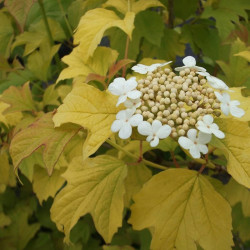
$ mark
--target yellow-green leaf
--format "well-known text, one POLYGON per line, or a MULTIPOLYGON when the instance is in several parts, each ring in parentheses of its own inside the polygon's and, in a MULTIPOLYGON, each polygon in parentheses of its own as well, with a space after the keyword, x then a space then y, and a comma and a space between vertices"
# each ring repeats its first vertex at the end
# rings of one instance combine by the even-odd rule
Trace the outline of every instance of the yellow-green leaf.
POLYGON ((129 220, 135 230, 140 230, 144 228, 153 228, 151 250, 180 249, 196 250, 198 243, 203 249, 210 250, 229 250, 233 244, 231 229, 231 209, 229 205, 205 178, 194 171, 183 169, 170 169, 153 176, 144 186, 141 191, 134 196, 135 203, 131 206, 132 214, 129 220))
POLYGON ((214 136, 210 143, 215 147, 219 148, 224 154, 228 160, 227 165, 227 170, 237 182, 249 188, 250 188, 250 160, 249 156, 250 154, 250 129, 247 122, 243 122, 233 119, 216 119, 216 123, 225 134, 225 139, 219 139, 214 136))
POLYGON ((234 54, 234 56, 238 56, 242 57, 248 61, 249 63, 250 61, 250 50, 245 50, 247 51, 242 51, 238 53, 234 54))
POLYGON ((2 212, 0 212, 0 228, 2 228, 9 225, 11 223, 11 219, 6 215, 2 212))
POLYGON ((83 58, 84 58, 85 52, 85 51, 81 49, 83 48, 78 46, 68 55, 64 57, 63 57, 62 61, 68 65, 69 67, 65 68, 60 74, 57 80, 57 82, 61 80, 78 77, 82 77, 83 78, 84 82, 89 73, 93 73, 105 76, 109 68, 116 60, 118 56, 118 54, 116 51, 106 47, 98 47, 95 51, 93 57, 89 58, 86 63, 83 58))
POLYGON ((249 217, 250 217, 250 190, 241 185, 232 179, 231 179, 228 184, 224 185, 222 189, 222 192, 225 193, 225 196, 231 205, 232 206, 236 205, 239 202, 241 202, 244 216, 249 217))
POLYGON ((4 113, 9 113, 21 111, 35 111, 36 107, 34 101, 33 101, 30 89, 29 82, 27 82, 21 87, 20 88, 12 86, 8 88, 8 89, 4 91, 0 99, 2 101, 8 104, 10 104, 10 107, 6 109, 4 113))
POLYGON ((50 177, 47 172, 47 170, 39 166, 35 166, 33 180, 33 190, 37 197, 41 205, 44 200, 46 200, 50 197, 54 197, 57 192, 61 187, 65 181, 61 176, 62 174, 65 170, 65 168, 56 169, 54 170, 52 175, 50 177))
POLYGON ((107 92, 103 92, 92 86, 82 83, 82 85, 79 85, 74 88, 73 89, 64 100, 64 103, 58 108, 57 112, 53 118, 56 127, 57 127, 65 123, 74 123, 80 125, 88 130, 88 135, 83 146, 83 154, 84 160, 90 155, 96 152, 96 151, 101 145, 112 133, 110 128, 114 120, 116 115, 119 110, 116 106, 117 99, 112 95, 107 92))
POLYGON ((97 230, 108 244, 110 242, 114 234, 122 224, 122 215, 124 206, 123 197, 125 191, 124 180, 127 174, 127 167, 124 162, 113 157, 105 155, 107 156, 99 156, 95 158, 88 159, 82 163, 82 157, 75 158, 64 175, 67 181, 67 185, 56 197, 51 209, 51 218, 56 224, 59 230, 64 232, 66 236, 66 240, 68 243, 70 231, 77 222, 81 216, 90 213, 92 216, 97 230))
POLYGON ((139 163, 141 164, 128 165, 128 172, 127 177, 125 181, 126 192, 125 195, 125 202, 126 206, 129 206, 133 195, 140 191, 143 185, 151 178, 152 174, 151 170, 150 170, 146 167, 144 163, 139 163))
POLYGON ((43 97, 43 106, 49 105, 53 105, 58 106, 60 104, 58 100, 59 96, 59 95, 57 91, 57 89, 55 89, 55 85, 50 85, 45 91, 43 97))
POLYGON ((74 135, 79 131, 79 127, 61 128, 55 128, 52 119, 53 113, 47 113, 28 127, 22 130, 13 137, 10 147, 10 152, 13 162, 15 168, 17 168, 21 161, 30 155, 39 148, 43 146, 43 160, 49 174, 51 174, 55 165, 57 162, 65 146, 74 135))
POLYGON ((129 11, 133 12, 136 14, 149 8, 154 7, 164 7, 164 6, 160 1, 156 0, 146 0, 148 1, 141 0, 137 1, 133 0, 128 1, 130 2, 129 4, 127 0, 109 0, 104 4, 102 5, 105 7, 113 7, 117 9, 120 12, 124 14, 125 14, 129 11))
POLYGON ((88 58, 92 56, 94 52, 101 40, 105 31, 112 27, 117 27, 121 29, 131 38, 134 27, 134 20, 135 14, 132 12, 127 12, 125 18, 121 19, 112 11, 100 8, 96 8, 87 12, 81 19, 78 27, 74 37, 74 43, 78 44, 80 43, 81 50, 83 53, 83 60, 86 62, 88 58))

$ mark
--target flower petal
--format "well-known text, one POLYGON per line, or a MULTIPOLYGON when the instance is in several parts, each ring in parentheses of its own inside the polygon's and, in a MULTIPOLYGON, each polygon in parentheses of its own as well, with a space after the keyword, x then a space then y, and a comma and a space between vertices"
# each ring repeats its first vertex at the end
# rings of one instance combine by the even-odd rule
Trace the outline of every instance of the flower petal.
POLYGON ((236 106, 230 106, 230 112, 233 116, 238 118, 242 117, 245 113, 245 111, 243 109, 239 108, 236 106))
POLYGON ((196 66, 193 67, 193 68, 200 72, 206 72, 206 69, 202 67, 196 66))
POLYGON ((221 106, 221 110, 223 114, 228 115, 229 115, 230 107, 226 104, 228 103, 222 103, 221 106))
POLYGON ((141 135, 145 135, 146 136, 151 135, 153 134, 152 130, 152 126, 149 122, 145 121, 141 122, 138 126, 138 131, 141 135))
POLYGON ((142 64, 138 64, 132 67, 133 72, 134 71, 141 74, 146 74, 148 71, 148 66, 142 64))
POLYGON ((206 115, 203 117, 203 121, 208 125, 211 125, 212 124, 214 119, 213 118, 211 115, 206 115))
POLYGON ((159 143, 159 139, 156 135, 154 138, 150 143, 151 147, 156 147, 159 143))
POLYGON ((195 58, 191 56, 188 56, 183 59, 183 63, 185 66, 192 67, 196 65, 196 59, 195 58))
POLYGON ((137 85, 137 82, 134 77, 132 78, 130 78, 130 79, 126 81, 124 88, 125 93, 127 93, 135 89, 137 85))
POLYGON ((198 146, 194 145, 190 148, 190 150, 189 151, 193 158, 200 158, 200 151, 198 146))
POLYGON ((214 92, 215 95, 217 99, 221 102, 222 102, 223 98, 223 96, 218 92, 214 92))
POLYGON ((197 71, 199 72, 195 72, 198 74, 206 77, 211 75, 207 72, 201 71, 202 72, 197 71))
POLYGON ((208 76, 207 79, 208 83, 214 88, 223 90, 227 90, 230 88, 226 85, 227 84, 218 78, 213 76, 208 76))
POLYGON ((121 128, 119 132, 119 137, 122 139, 126 139, 130 137, 132 133, 132 129, 131 125, 127 122, 124 122, 122 127, 121 128))
POLYGON ((153 133, 157 133, 158 130, 162 127, 162 123, 158 120, 154 120, 152 123, 152 129, 153 133))
POLYGON ((119 95, 123 94, 125 82, 125 79, 123 78, 117 78, 109 85, 108 90, 114 95, 119 95))
POLYGON ((212 133, 210 129, 206 126, 197 126, 197 129, 204 133, 209 134, 211 134, 212 133))
POLYGON ((171 127, 168 125, 162 125, 164 126, 160 127, 156 134, 159 138, 159 139, 163 139, 168 137, 170 135, 171 131, 171 127))
POLYGON ((176 66, 175 71, 181 71, 189 67, 183 66, 181 67, 177 67, 176 66))
POLYGON ((222 98, 221 102, 224 103, 229 103, 230 101, 230 95, 228 93, 224 93, 222 94, 222 98))
POLYGON ((137 99, 143 94, 141 92, 137 90, 134 90, 127 93, 127 94, 129 98, 133 99, 137 99))
POLYGON ((189 129, 187 133, 188 138, 194 142, 196 139, 197 134, 197 130, 195 129, 189 129))
POLYGON ((146 139, 149 143, 152 139, 153 140, 154 137, 152 135, 149 135, 149 137, 148 135, 146 139))
POLYGON ((225 138, 225 134, 221 131, 217 129, 216 131, 216 129, 212 129, 212 133, 217 137, 221 139, 225 138))
POLYGON ((127 115, 126 110, 123 110, 119 111, 116 115, 116 119, 125 121, 127 119, 127 115))
POLYGON ((116 120, 112 123, 111 130, 113 132, 118 132, 121 128, 122 127, 124 122, 121 120, 116 120))
POLYGON ((180 138, 179 136, 178 142, 182 148, 187 149, 189 149, 194 145, 193 140, 192 142, 189 138, 182 136, 180 138))
POLYGON ((137 115, 133 115, 129 120, 129 123, 132 124, 130 125, 134 127, 139 125, 143 120, 143 116, 140 114, 135 114, 137 115))
POLYGON ((117 106, 121 105, 120 104, 125 102, 127 98, 127 95, 124 94, 124 95, 119 96, 118 101, 116 105, 117 106))
POLYGON ((210 134, 205 133, 201 132, 199 132, 198 139, 198 144, 208 144, 206 143, 210 142, 212 135, 210 134))
POLYGON ((207 146, 202 144, 198 144, 198 147, 199 151, 203 153, 203 154, 207 154, 208 152, 208 147, 207 146))

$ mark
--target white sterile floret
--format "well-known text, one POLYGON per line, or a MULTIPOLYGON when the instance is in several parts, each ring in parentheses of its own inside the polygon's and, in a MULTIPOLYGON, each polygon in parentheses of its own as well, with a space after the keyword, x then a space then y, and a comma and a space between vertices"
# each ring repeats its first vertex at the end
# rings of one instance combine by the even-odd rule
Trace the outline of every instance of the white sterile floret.
POLYGON ((136 72, 141 74, 145 74, 149 72, 151 72, 158 68, 158 67, 162 67, 166 65, 171 63, 173 61, 168 61, 170 62, 163 63, 159 63, 153 64, 149 66, 141 64, 138 64, 132 67, 132 70, 136 72))
POLYGON ((206 115, 202 118, 204 119, 197 122, 197 129, 204 133, 209 134, 213 134, 217 137, 221 139, 222 139, 226 136, 225 135, 221 130, 220 132, 218 125, 214 123, 213 122, 214 118, 210 115, 206 115))
POLYGON ((127 99, 128 98, 132 99, 136 99, 140 97, 142 93, 140 91, 136 90, 137 84, 135 77, 133 77, 127 80, 121 77, 114 79, 114 81, 109 85, 108 90, 114 95, 120 96, 119 97, 116 107, 117 106, 122 103, 124 103, 127 99))
POLYGON ((141 106, 141 99, 139 98, 137 99, 128 99, 124 102, 124 106, 127 108, 137 108, 141 106))
POLYGON ((135 114, 134 116, 135 109, 125 109, 127 110, 122 110, 117 113, 116 118, 117 120, 114 121, 111 127, 111 131, 114 132, 118 132, 119 130, 119 137, 122 139, 126 139, 130 137, 132 133, 132 127, 138 126, 143 120, 143 119, 142 115, 138 114, 135 114))
POLYGON ((184 66, 175 68, 176 71, 180 71, 185 69, 187 68, 194 69, 201 72, 206 72, 206 69, 202 67, 196 66, 196 60, 195 58, 191 56, 188 56, 184 58, 183 61, 184 66))
POLYGON ((154 147, 158 145, 159 143, 159 139, 163 139, 168 137, 170 135, 171 131, 171 127, 168 125, 162 125, 162 123, 158 120, 154 120, 151 125, 149 122, 145 121, 141 122, 138 126, 138 132, 142 135, 147 136, 146 140, 149 142, 150 142, 151 147, 154 147))
POLYGON ((199 133, 197 138, 197 130, 195 129, 190 129, 187 133, 187 137, 181 136, 178 141, 181 147, 182 147, 185 149, 189 150, 189 151, 193 158, 200 158, 201 154, 200 153, 206 154, 207 152, 208 154, 208 147, 204 144, 207 144, 211 139, 211 134, 207 134, 200 132, 199 133))
POLYGON ((224 93, 220 94, 219 92, 215 92, 215 94, 217 98, 221 103, 221 110, 225 115, 229 115, 230 112, 231 114, 231 115, 238 118, 242 117, 245 113, 245 111, 237 106, 241 104, 240 103, 238 100, 234 100, 232 101, 230 100, 230 96, 228 93, 224 93))

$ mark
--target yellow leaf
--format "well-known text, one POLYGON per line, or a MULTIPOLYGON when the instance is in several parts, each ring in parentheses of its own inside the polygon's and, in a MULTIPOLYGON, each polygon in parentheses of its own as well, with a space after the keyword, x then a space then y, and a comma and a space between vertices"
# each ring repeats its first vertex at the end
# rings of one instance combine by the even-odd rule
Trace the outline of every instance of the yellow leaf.
POLYGON ((63 57, 62 61, 68 65, 69 67, 64 69, 60 74, 57 80, 58 83, 61 80, 82 76, 84 81, 88 75, 88 74, 93 73, 105 76, 109 68, 116 60, 118 56, 118 53, 110 48, 104 47, 98 47, 95 51, 93 57, 89 58, 86 63, 83 59, 85 55, 86 52, 82 49, 83 47, 82 47, 77 46, 68 56, 63 57))
POLYGON ((105 31, 112 27, 117 27, 121 29, 131 38, 134 27, 134 20, 135 14, 131 12, 127 12, 125 18, 122 20, 112 11, 100 8, 96 8, 87 12, 81 19, 78 27, 76 32, 74 36, 74 43, 79 44, 81 50, 83 54, 83 60, 86 62, 88 58, 92 56, 94 52, 101 40, 105 31))
POLYGON ((43 147, 43 160, 49 174, 51 174, 55 165, 57 162, 65 146, 74 135, 79 131, 79 127, 63 128, 55 128, 52 119, 53 113, 47 113, 28 127, 22 130, 14 136, 11 142, 10 148, 10 152, 13 162, 14 167, 17 168, 21 161, 32 154, 35 151, 41 147, 43 147))
POLYGON ((2 228, 11 224, 11 219, 2 212, 0 212, 0 228, 2 228))
POLYGON ((4 112, 8 107, 9 109, 10 105, 6 103, 0 101, 0 122, 4 123, 7 126, 15 126, 22 118, 22 114, 21 112, 17 112, 5 114, 4 112))
POLYGON ((136 14, 147 9, 152 7, 156 7, 161 6, 159 7, 164 7, 164 6, 160 1, 156 0, 146 0, 148 1, 142 0, 137 1, 133 0, 129 0, 130 4, 128 6, 128 1, 126 0, 109 0, 102 6, 107 7, 113 7, 117 9, 120 12, 124 14, 125 14, 129 11, 127 10, 130 9, 130 11, 135 13, 136 14))
POLYGON ((235 181, 232 178, 227 184, 223 186, 222 191, 224 193, 226 198, 232 206, 236 205, 240 201, 242 205, 242 209, 245 217, 250 217, 250 190, 239 184, 235 181))
POLYGON ((233 244, 231 229, 231 209, 228 203, 216 192, 211 184, 205 178, 194 171, 183 169, 170 169, 153 176, 144 186, 140 192, 135 195, 134 199, 135 203, 131 206, 132 214, 129 220, 135 230, 139 230, 153 227, 152 240, 150 249, 155 250, 188 249, 193 250, 197 249, 196 243, 204 249, 209 250, 229 250, 233 244))
POLYGON ((249 159, 250 151, 250 129, 247 122, 243 122, 232 119, 220 119, 216 119, 216 123, 225 134, 225 139, 220 139, 213 137, 210 144, 222 150, 226 157, 228 161, 227 166, 227 170, 237 182, 249 188, 250 188, 250 157, 249 159))
POLYGON ((66 237, 66 242, 70 241, 69 240, 70 231, 81 217, 88 213, 92 215, 97 230, 108 244, 110 242, 114 234, 122 224, 122 217, 124 204, 123 197, 125 191, 124 182, 127 172, 127 167, 124 162, 108 155, 88 159, 82 163, 82 157, 75 158, 64 175, 67 181, 67 185, 56 197, 51 209, 51 218, 56 224, 59 230, 64 232, 66 237))
POLYGON ((21 111, 32 111, 36 110, 36 107, 34 101, 33 101, 29 85, 29 82, 27 82, 20 88, 12 86, 8 88, 8 89, 4 91, 0 99, 2 101, 10 105, 10 107, 5 110, 4 114, 9 113, 21 111))
POLYGON ((46 200, 50 197, 54 197, 57 192, 61 187, 65 181, 61 176, 62 174, 65 170, 65 168, 62 168, 58 170, 56 168, 53 172, 51 176, 48 175, 47 170, 39 166, 35 166, 33 180, 33 190, 35 193, 41 205, 44 200, 46 200))
POLYGON ((250 50, 245 50, 247 51, 242 51, 236 54, 234 54, 234 56, 238 56, 242 57, 248 61, 249 63, 250 61, 250 50))
POLYGON ((80 125, 88 130, 88 135, 83 146, 83 158, 85 159, 96 151, 101 145, 112 133, 110 128, 114 120, 116 115, 119 110, 116 106, 117 99, 112 95, 107 92, 103 92, 94 87, 86 84, 81 84, 83 85, 76 86, 68 95, 64 100, 64 103, 58 108, 57 112, 53 118, 56 127, 57 127, 65 123, 74 123, 80 125))

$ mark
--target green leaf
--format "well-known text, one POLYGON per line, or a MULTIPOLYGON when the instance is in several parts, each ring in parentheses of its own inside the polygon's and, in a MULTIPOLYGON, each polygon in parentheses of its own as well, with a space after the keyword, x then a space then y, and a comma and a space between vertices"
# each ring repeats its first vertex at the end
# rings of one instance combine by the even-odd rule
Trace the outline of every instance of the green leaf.
POLYGON ((157 46, 160 46, 161 40, 163 36, 164 26, 162 18, 157 12, 149 11, 145 11, 138 14, 135 19, 135 25, 142 37, 144 37, 151 43, 157 46))
POLYGON ((203 19, 204 18, 208 18, 213 17, 216 19, 216 28, 217 26, 219 32, 222 39, 225 39, 235 27, 234 23, 240 23, 240 18, 238 17, 243 17, 246 21, 247 19, 247 12, 244 10, 248 10, 250 9, 249 2, 248 0, 221 0, 216 4, 211 6, 207 6, 202 14, 203 19))
POLYGON ((110 243, 113 235, 122 224, 123 203, 123 196, 125 192, 124 181, 127 174, 127 168, 124 162, 113 157, 105 155, 107 156, 99 156, 95 158, 89 159, 83 162, 81 157, 75 158, 70 165, 68 170, 64 175, 67 181, 67 185, 56 197, 51 209, 51 218, 56 224, 59 230, 64 232, 66 237, 66 241, 69 242, 69 233, 80 217, 88 213, 92 215, 97 231, 99 232, 107 243, 110 243))
POLYGON ((37 223, 29 224, 28 221, 29 211, 23 207, 16 207, 9 215, 10 219, 14 222, 8 227, 0 231, 0 244, 2 249, 15 249, 20 250, 24 249, 27 244, 34 236, 39 229, 40 227, 41 226, 37 223))
POLYGON ((118 54, 116 51, 106 47, 98 47, 95 51, 93 57, 89 58, 87 62, 84 62, 83 58, 85 52, 78 45, 72 52, 72 53, 64 57, 63 57, 62 61, 68 65, 69 67, 64 69, 60 74, 57 80, 58 83, 61 80, 78 77, 81 77, 85 82, 86 77, 91 73, 100 74, 98 75, 106 76, 107 72, 109 68, 116 60, 118 56, 118 54))
POLYGON ((190 1, 182 0, 175 0, 173 6, 174 14, 175 16, 180 18, 184 20, 191 16, 195 15, 195 13, 199 6, 199 1, 197 0, 188 0, 190 1))
POLYGON ((225 139, 220 139, 213 137, 210 144, 222 150, 228 161, 227 166, 227 170, 237 182, 249 188, 250 188, 250 161, 249 157, 250 151, 250 129, 247 122, 242 122, 232 119, 216 119, 216 123, 225 134, 225 139))
POLYGON ((9 13, 12 15, 16 22, 18 26, 20 32, 23 32, 28 14, 31 8, 35 1, 36 0, 5 0, 4 3, 5 7, 7 8, 9 13))
POLYGON ((167 249, 197 249, 196 245, 199 244, 202 248, 214 250, 230 249, 233 244, 231 229, 231 209, 228 203, 216 192, 211 184, 202 176, 196 172, 184 169, 170 169, 153 176, 144 186, 142 190, 134 196, 135 203, 131 206, 132 214, 129 220, 135 230, 140 230, 144 228, 153 228, 152 233, 152 241, 150 249, 154 250, 167 249))
POLYGON ((124 31, 131 39, 132 35, 132 32, 134 28, 134 20, 135 14, 132 12, 127 12, 123 20, 121 19, 112 11, 100 8, 96 8, 96 9, 88 11, 81 19, 76 32, 74 36, 74 43, 79 44, 80 48, 83 53, 82 57, 83 61, 87 61, 89 57, 93 56, 94 52, 101 40, 105 31, 112 27, 117 27, 124 31))
POLYGON ((54 197, 57 192, 61 187, 65 181, 61 176, 62 174, 65 170, 65 168, 58 169, 54 169, 52 176, 48 176, 47 170, 39 166, 35 166, 33 180, 33 190, 37 197, 40 203, 41 204, 50 197, 54 197))
POLYGON ((4 92, 1 97, 0 100, 8 104, 10 104, 10 107, 6 109, 4 113, 11 113, 21 111, 36 111, 36 106, 34 101, 33 101, 30 89, 29 82, 27 82, 20 88, 19 88, 12 86, 5 91, 4 92))
POLYGON ((52 120, 53 113, 47 113, 28 127, 22 130, 14 136, 11 142, 10 148, 10 152, 13 162, 14 167, 17 168, 21 161, 30 155, 39 148, 43 146, 43 160, 46 167, 50 176, 53 170, 53 169, 59 158, 62 153, 65 146, 74 135, 79 131, 79 127, 59 128, 54 128, 54 124, 52 120))
POLYGON ((240 86, 244 85, 246 86, 250 84, 250 71, 248 63, 245 59, 234 55, 238 53, 245 50, 246 48, 245 44, 239 39, 237 39, 231 46, 231 48, 229 56, 229 61, 227 62, 221 61, 217 61, 217 62, 223 71, 225 75, 225 82, 229 84, 231 86, 240 86))
POLYGON ((160 140, 160 142, 158 146, 156 147, 162 150, 163 151, 174 151, 178 145, 178 143, 174 140, 171 138, 169 137, 163 140, 160 140))
POLYGON ((222 187, 222 192, 224 192, 226 198, 232 206, 236 205, 240 201, 242 205, 242 209, 245 217, 250 217, 250 190, 249 190, 232 179, 231 179, 228 184, 224 185, 223 189, 222 187))
POLYGON ((83 146, 83 158, 85 159, 92 154, 109 138, 112 133, 111 129, 110 129, 113 122, 117 113, 121 109, 116 107, 117 98, 112 95, 108 92, 103 92, 94 87, 81 82, 81 85, 74 87, 64 100, 64 102, 58 109, 53 119, 56 127, 57 127, 65 123, 74 123, 79 125, 83 127, 88 130, 88 135, 85 142, 83 146))
MULTIPOLYGON (((24 56, 28 55, 38 48, 45 45, 50 45, 50 41, 48 36, 46 27, 43 20, 42 20, 37 23, 32 24, 29 29, 29 31, 27 31, 17 36, 15 41, 12 45, 12 50, 16 47, 21 45, 25 45, 25 49, 23 54, 24 56)), ((49 27, 54 41, 61 41, 65 39, 65 35, 59 23, 52 19, 48 19, 48 21, 49 27)))
POLYGON ((6 58, 8 58, 10 55, 10 47, 14 36, 13 32, 13 27, 12 27, 10 18, 2 12, 0 12, 0 21, 1 19, 0 28, 0 55, 6 58))
POLYGON ((43 106, 52 105, 59 106, 59 104, 60 104, 58 100, 59 96, 57 90, 56 88, 55 90, 55 85, 49 85, 51 86, 47 87, 44 93, 43 98, 43 106))
POLYGON ((0 228, 2 228, 11 224, 11 219, 6 215, 2 212, 0 212, 0 228))

